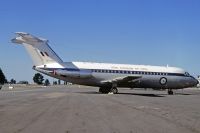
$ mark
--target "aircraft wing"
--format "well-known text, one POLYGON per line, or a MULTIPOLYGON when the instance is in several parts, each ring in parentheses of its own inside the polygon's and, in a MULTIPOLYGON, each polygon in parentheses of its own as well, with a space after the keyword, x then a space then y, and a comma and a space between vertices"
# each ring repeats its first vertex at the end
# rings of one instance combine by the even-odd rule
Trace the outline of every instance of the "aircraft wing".
POLYGON ((142 76, 123 76, 125 77, 120 77, 109 80, 101 81, 103 84, 108 84, 117 83, 115 84, 122 83, 129 83, 138 81, 142 76))

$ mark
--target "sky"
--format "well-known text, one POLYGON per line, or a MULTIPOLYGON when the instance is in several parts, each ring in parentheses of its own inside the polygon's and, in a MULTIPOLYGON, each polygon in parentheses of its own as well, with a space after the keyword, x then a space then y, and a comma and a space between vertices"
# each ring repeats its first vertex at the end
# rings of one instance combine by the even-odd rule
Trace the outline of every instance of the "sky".
POLYGON ((65 61, 82 61, 101 62, 112 63, 135 64, 153 65, 166 66, 166 65, 180 67, 190 72, 192 75, 197 76, 200 72, 199 52, 200 50, 200 0, 50 0, 1 0, 0 11, 0 67, 9 81, 13 77, 16 81, 25 80, 32 82, 32 76, 36 73, 32 68, 32 61, 23 47, 9 42, 15 36, 14 32, 20 31, 27 32, 40 37, 50 40, 50 45, 59 56, 65 61))

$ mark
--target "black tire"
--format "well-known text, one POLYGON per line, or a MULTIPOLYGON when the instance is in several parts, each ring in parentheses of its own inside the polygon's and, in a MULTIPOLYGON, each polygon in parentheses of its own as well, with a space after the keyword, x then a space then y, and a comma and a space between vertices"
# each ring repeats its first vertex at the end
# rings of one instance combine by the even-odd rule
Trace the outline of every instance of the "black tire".
POLYGON ((108 94, 110 91, 110 89, 106 88, 104 88, 104 94, 108 94))
POLYGON ((173 95, 174 94, 172 90, 168 90, 168 95, 173 95))
POLYGON ((111 92, 114 94, 117 94, 118 93, 118 89, 116 87, 112 87, 114 88, 111 88, 111 92))
POLYGON ((99 89, 99 93, 100 93, 104 92, 102 90, 104 89, 100 88, 99 89))
POLYGON ((104 88, 100 87, 102 88, 99 88, 99 92, 105 94, 109 93, 110 89, 104 88))

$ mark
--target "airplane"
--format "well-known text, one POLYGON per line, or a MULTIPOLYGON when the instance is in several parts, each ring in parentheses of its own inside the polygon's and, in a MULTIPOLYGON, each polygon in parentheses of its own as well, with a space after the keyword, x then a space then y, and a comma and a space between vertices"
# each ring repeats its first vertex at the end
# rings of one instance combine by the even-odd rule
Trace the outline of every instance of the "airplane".
POLYGON ((85 62, 63 62, 61 58, 57 55, 49 45, 47 39, 36 37, 28 33, 22 32, 16 32, 16 37, 10 41, 17 44, 22 44, 30 55, 32 59, 34 64, 33 69, 44 74, 58 79, 76 84, 90 86, 99 87, 99 92, 105 94, 110 93, 117 94, 120 87, 127 88, 151 88, 157 90, 163 89, 167 89, 169 95, 173 95, 173 89, 181 89, 195 86, 200 82, 192 76, 186 71, 181 68, 165 66, 136 65, 120 64, 103 63, 85 62))

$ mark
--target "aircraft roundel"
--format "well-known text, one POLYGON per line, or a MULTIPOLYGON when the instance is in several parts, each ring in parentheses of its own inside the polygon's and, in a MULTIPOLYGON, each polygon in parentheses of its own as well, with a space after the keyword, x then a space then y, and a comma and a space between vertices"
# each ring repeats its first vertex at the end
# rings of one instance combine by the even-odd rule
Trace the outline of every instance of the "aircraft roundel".
POLYGON ((163 77, 161 78, 160 79, 160 84, 162 85, 166 85, 167 81, 167 78, 163 77))

